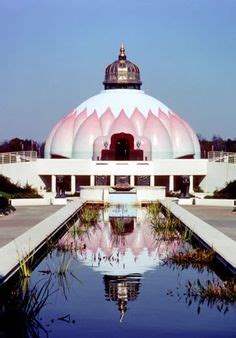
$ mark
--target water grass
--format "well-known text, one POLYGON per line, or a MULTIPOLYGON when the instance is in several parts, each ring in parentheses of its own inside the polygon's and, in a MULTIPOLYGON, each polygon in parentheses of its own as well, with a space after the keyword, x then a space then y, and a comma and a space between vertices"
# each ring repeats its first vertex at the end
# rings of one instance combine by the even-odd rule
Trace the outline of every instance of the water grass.
POLYGON ((194 250, 192 250, 180 251, 169 256, 164 260, 163 265, 166 265, 173 266, 173 265, 181 267, 182 269, 186 269, 190 267, 190 266, 201 270, 201 268, 208 265, 212 262, 215 257, 216 253, 213 249, 207 249, 209 250, 198 248, 194 250))
POLYGON ((17 254, 18 258, 20 275, 22 279, 25 278, 29 278, 31 274, 33 268, 34 260, 34 251, 31 251, 30 244, 30 240, 28 243, 28 248, 21 251, 21 253, 17 248, 17 254))
POLYGON ((156 218, 151 220, 151 230, 154 238, 158 240, 171 240, 180 239, 181 237, 180 226, 179 228, 180 222, 175 218, 173 218, 168 215, 167 216, 159 215, 156 218))
POLYGON ((62 293, 66 300, 68 299, 67 295, 70 293, 71 289, 71 280, 70 275, 72 279, 81 284, 81 283, 80 279, 75 275, 76 271, 80 268, 81 264, 77 264, 76 266, 72 268, 73 256, 69 255, 67 252, 63 252, 60 257, 57 263, 55 265, 53 260, 52 259, 52 264, 50 267, 47 263, 47 269, 41 270, 38 271, 43 275, 49 275, 51 280, 54 280, 57 284, 62 293))
POLYGON ((47 337, 47 332, 38 319, 39 315, 41 311, 47 304, 48 298, 56 291, 52 291, 51 281, 50 279, 43 284, 40 280, 32 289, 28 288, 24 292, 21 287, 9 292, 9 294, 5 295, 5 299, 0 308, 0 320, 1 332, 5 332, 7 337, 39 337, 39 330, 45 331, 44 332, 47 337))
MULTIPOLYGON (((70 255, 68 256, 67 252, 62 252, 61 256, 56 265, 55 265, 53 261, 53 265, 51 268, 48 264, 47 267, 47 269, 41 270, 39 272, 44 274, 59 275, 65 275, 66 273, 75 271, 77 269, 72 270, 71 267, 73 260, 73 256, 70 255)), ((80 266, 79 263, 78 266, 80 266)))
POLYGON ((114 227, 112 229, 112 233, 113 231, 114 235, 122 235, 124 233, 125 229, 125 223, 124 219, 120 218, 116 218, 115 220, 114 218, 114 227))
POLYGON ((201 307, 207 301, 207 305, 211 307, 216 306, 218 311, 226 313, 229 305, 234 305, 236 302, 236 287, 235 280, 233 279, 229 281, 221 282, 218 280, 212 280, 214 281, 207 280, 204 284, 198 279, 193 282, 188 281, 186 285, 186 290, 184 294, 186 298, 188 305, 191 305, 193 301, 198 303, 198 307, 197 312, 200 313, 201 307))
POLYGON ((156 203, 152 203, 147 207, 148 211, 148 217, 150 221, 151 225, 151 229, 153 236, 156 240, 160 240, 171 241, 178 239, 182 241, 183 243, 190 242, 193 234, 191 230, 185 227, 181 224, 180 220, 173 216, 169 210, 165 208, 158 202, 156 203))
POLYGON ((97 221, 99 216, 100 208, 93 206, 88 205, 81 209, 81 210, 79 214, 80 225, 86 228, 94 225, 97 221))

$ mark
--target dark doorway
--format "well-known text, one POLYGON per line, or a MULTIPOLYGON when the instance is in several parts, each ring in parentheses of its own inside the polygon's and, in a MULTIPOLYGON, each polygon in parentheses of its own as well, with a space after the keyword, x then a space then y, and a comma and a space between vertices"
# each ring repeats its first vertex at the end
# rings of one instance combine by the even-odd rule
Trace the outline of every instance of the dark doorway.
POLYGON ((129 139, 124 138, 120 138, 116 140, 115 149, 115 159, 118 160, 129 160, 130 154, 130 144, 128 140, 129 139))
POLYGON ((134 138, 131 134, 125 133, 120 133, 116 134, 112 134, 111 141, 109 149, 103 149, 101 155, 101 160, 107 160, 128 161, 142 161, 143 159, 143 150, 139 149, 139 146, 136 150, 134 147, 134 138))

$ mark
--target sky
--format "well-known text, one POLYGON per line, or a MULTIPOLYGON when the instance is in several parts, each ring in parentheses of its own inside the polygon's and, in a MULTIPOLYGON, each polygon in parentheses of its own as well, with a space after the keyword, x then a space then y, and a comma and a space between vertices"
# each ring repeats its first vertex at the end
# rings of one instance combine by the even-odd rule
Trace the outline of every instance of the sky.
POLYGON ((225 138, 236 138, 236 110, 235 106, 236 90, 236 0, 81 0, 0 0, 0 142, 16 137, 33 139, 43 143, 55 123, 88 98, 100 92, 103 88, 104 71, 106 66, 117 58, 121 42, 125 43, 127 58, 139 66, 143 83, 142 90, 161 101, 189 123, 198 134, 209 139, 215 134, 225 138))

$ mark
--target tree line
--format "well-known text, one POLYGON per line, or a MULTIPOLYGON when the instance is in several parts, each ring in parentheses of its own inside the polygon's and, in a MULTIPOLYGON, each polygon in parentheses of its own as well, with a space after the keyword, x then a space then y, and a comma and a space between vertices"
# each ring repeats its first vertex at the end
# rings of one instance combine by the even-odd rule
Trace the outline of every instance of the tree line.
MULTIPOLYGON (((236 139, 229 139, 231 138, 225 139, 221 138, 220 136, 214 135, 211 140, 205 138, 200 135, 197 136, 199 140, 201 149, 201 158, 207 158, 209 151, 217 151, 232 152, 236 152, 236 139)), ((0 152, 9 152, 24 151, 28 151, 32 150, 37 151, 37 157, 44 157, 44 149, 45 143, 40 143, 36 141, 31 139, 27 139, 13 138, 13 139, 4 141, 0 145, 0 152)))
POLYGON ((211 140, 208 140, 200 135, 198 135, 199 143, 200 141, 201 153, 201 157, 203 158, 207 158, 207 155, 209 151, 215 151, 232 152, 236 152, 236 139, 230 139, 232 138, 224 139, 219 136, 215 135, 214 135, 211 140))
POLYGON ((29 151, 36 151, 38 157, 44 157, 44 149, 45 143, 40 143, 36 141, 31 139, 26 139, 14 138, 10 140, 6 140, 0 144, 0 153, 6 152, 10 152, 29 151))

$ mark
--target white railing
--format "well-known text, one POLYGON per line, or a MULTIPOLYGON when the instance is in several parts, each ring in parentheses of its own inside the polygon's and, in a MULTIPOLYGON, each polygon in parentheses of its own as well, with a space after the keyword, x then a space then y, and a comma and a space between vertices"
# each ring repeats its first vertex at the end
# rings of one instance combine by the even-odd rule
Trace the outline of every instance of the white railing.
POLYGON ((229 163, 236 164, 236 153, 231 152, 215 151, 212 151, 208 152, 208 160, 212 162, 218 162, 229 163))
POLYGON ((18 152, 12 152, 0 153, 0 164, 14 163, 19 162, 25 162, 36 161, 37 157, 37 152, 35 151, 20 151, 18 152))

